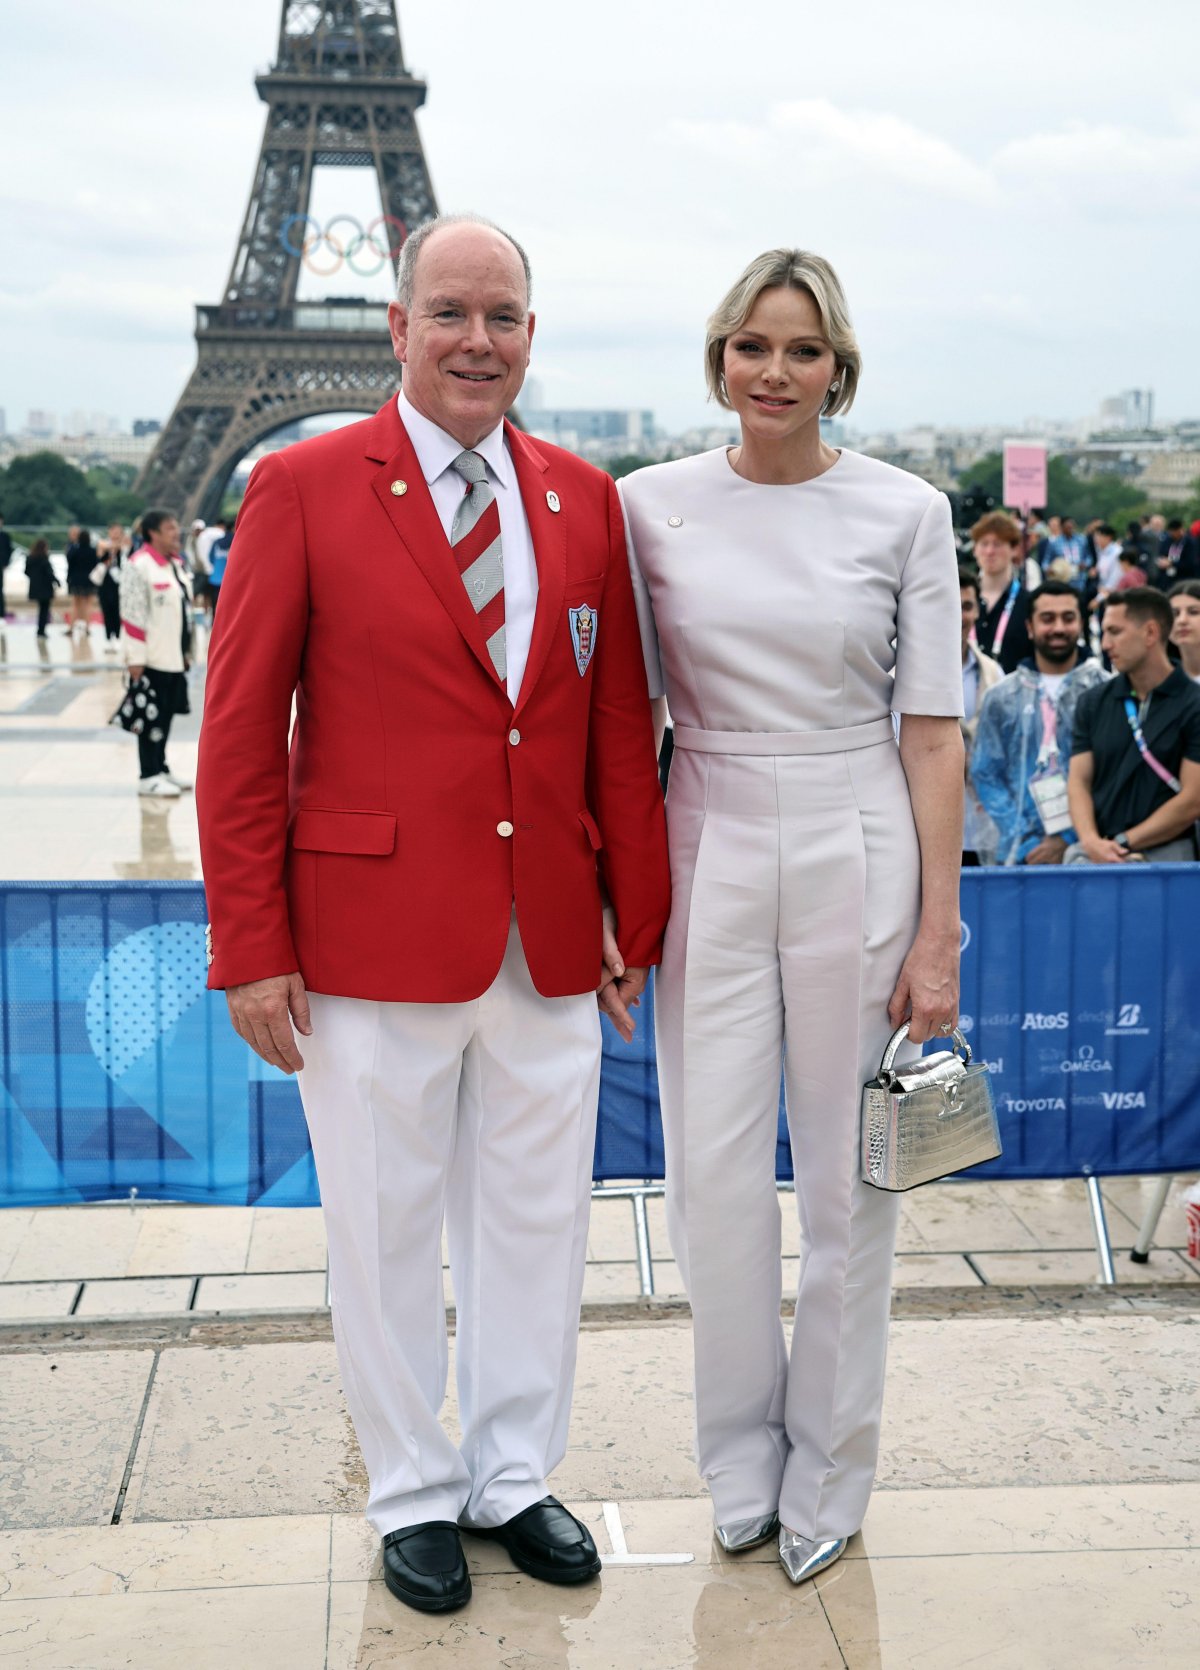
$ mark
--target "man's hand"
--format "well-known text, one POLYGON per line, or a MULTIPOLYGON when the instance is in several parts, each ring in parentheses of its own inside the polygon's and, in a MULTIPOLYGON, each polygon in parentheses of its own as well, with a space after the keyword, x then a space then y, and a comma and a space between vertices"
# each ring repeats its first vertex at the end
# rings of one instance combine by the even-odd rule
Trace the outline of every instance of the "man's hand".
POLYGON ((598 1001, 600 1009, 609 1016, 612 1023, 625 1042, 631 1042, 635 1032, 635 1022, 629 1010, 640 1006, 640 998, 646 984, 649 972, 647 968, 626 968, 621 977, 602 984, 598 992, 598 1001))
POLYGON ((1027 854, 1024 861, 1026 865, 1062 864, 1067 844, 1060 835, 1047 835, 1027 854))
POLYGON ((602 913, 602 972, 597 988, 598 992, 611 982, 622 977, 625 971, 624 962, 617 943, 615 911, 611 905, 605 904, 602 913))
POLYGON ((302 1070, 304 1063, 296 1044, 293 1028, 306 1037, 312 1033, 308 999, 301 974, 296 972, 227 988, 226 997, 234 1029, 263 1060, 289 1074, 302 1070))
POLYGON ((1082 838, 1081 844, 1089 859, 1094 863, 1122 863, 1131 855, 1114 841, 1097 836, 1082 838))

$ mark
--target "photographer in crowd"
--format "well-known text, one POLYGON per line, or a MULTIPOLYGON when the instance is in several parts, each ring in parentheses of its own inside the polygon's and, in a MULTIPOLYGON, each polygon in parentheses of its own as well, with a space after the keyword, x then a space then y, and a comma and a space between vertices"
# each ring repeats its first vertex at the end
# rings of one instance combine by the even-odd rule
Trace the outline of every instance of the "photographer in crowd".
POLYGON ((1029 596, 1028 624, 1033 654, 990 690, 982 704, 969 764, 970 783, 981 806, 995 826, 998 838, 995 862, 1003 865, 1060 863, 1075 837, 1067 801, 1067 765, 1070 758, 1074 714, 1081 697, 1105 680, 1102 670, 1079 643, 1084 623, 1078 590, 1064 580, 1049 580, 1029 596))
POLYGON ((1065 855, 1064 862, 1112 863, 1140 859, 1168 862, 1190 861, 1197 857, 1193 825, 1200 814, 1200 688, 1168 658, 1167 645, 1173 626, 1172 606, 1160 591, 1141 585, 1111 596, 1104 617, 1102 644, 1116 676, 1083 696, 1076 713, 1068 789, 1071 820, 1079 840, 1065 855))

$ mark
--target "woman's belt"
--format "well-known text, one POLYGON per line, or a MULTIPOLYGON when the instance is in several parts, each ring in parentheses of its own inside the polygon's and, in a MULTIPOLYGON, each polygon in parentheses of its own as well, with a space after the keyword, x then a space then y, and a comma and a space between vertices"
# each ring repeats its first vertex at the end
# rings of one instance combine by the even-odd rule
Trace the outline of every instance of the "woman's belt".
POLYGON ((842 753, 893 741, 895 734, 891 717, 887 716, 864 724, 845 728, 796 732, 747 731, 717 731, 676 725, 673 732, 674 746, 680 749, 714 754, 768 756, 842 753))

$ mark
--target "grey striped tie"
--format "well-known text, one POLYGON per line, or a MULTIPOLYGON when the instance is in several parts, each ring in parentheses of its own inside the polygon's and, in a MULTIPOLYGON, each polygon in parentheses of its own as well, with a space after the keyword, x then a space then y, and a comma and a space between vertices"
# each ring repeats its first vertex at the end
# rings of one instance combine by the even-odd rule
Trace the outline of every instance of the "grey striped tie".
POLYGON ((467 490, 455 513, 450 536, 466 591, 481 622, 489 655, 501 684, 507 679, 503 563, 498 505, 487 481, 485 460, 475 451, 462 451, 451 466, 468 484, 467 490))

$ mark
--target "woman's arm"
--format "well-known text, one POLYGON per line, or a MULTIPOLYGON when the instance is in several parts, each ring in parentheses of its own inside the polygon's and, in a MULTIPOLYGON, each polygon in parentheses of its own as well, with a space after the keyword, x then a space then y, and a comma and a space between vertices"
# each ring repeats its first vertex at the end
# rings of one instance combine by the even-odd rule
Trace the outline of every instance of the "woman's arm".
POLYGON ((668 716, 667 704, 665 696, 659 696, 651 699, 651 710, 656 756, 661 752, 668 716))
POLYGON ((962 843, 963 795, 963 744, 957 718, 904 714, 900 722, 900 753, 911 801, 921 854, 921 915, 917 935, 903 967, 887 1012, 894 1027, 909 1018, 911 1041, 919 1044, 939 1032, 944 1021, 958 1021, 960 936, 959 895, 962 843))

